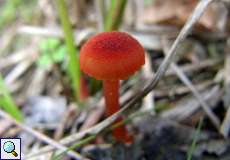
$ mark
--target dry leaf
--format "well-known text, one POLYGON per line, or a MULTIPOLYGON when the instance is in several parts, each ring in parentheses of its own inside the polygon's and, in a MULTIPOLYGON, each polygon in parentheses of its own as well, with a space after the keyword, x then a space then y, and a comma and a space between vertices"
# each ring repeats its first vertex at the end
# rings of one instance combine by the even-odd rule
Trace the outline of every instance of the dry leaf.
MULTIPOLYGON (((166 24, 175 25, 179 26, 180 27, 184 24, 192 12, 196 5, 198 1, 199 0, 155 0, 153 4, 150 6, 146 7, 143 18, 144 23, 166 24)), ((196 26, 203 29, 214 30, 216 29, 216 16, 218 11, 218 7, 215 7, 216 4, 211 4, 213 5, 210 5, 201 18, 196 26)))

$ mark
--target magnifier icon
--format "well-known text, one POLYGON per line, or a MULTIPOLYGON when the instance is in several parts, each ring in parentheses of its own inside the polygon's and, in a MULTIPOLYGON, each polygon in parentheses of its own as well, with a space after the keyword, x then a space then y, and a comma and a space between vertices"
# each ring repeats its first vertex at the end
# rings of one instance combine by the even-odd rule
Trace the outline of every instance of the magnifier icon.
POLYGON ((6 141, 3 145, 3 150, 8 153, 10 153, 15 157, 19 156, 18 155, 16 151, 15 150, 15 146, 13 142, 11 141, 6 141))

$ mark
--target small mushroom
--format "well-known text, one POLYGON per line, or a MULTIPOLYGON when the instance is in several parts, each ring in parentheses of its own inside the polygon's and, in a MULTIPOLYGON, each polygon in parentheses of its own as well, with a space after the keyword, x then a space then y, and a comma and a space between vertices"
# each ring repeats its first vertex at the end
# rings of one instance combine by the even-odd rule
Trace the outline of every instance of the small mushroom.
MULTIPOLYGON (((114 31, 112 32, 106 32, 100 33, 90 39, 85 43, 81 49, 80 54, 80 66, 81 70, 90 76, 103 81, 103 88, 105 99, 107 116, 111 115, 119 110, 119 80, 123 80, 127 78, 141 68, 141 67, 145 62, 145 53, 144 49, 137 40, 125 32, 120 32, 114 31)), ((130 135, 129 137, 124 126, 122 126, 113 130, 113 135, 118 141, 127 142, 130 140, 130 135)), ((119 122, 123 119, 120 119, 116 122, 119 122)))

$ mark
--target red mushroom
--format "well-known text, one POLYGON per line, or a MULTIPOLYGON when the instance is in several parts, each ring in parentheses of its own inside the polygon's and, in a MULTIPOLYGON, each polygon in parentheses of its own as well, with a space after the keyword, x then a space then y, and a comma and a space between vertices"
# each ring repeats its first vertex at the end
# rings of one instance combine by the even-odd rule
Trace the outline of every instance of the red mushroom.
MULTIPOLYGON (((122 32, 112 31, 114 32, 106 32, 100 33, 87 41, 83 46, 80 52, 80 66, 81 70, 90 76, 94 77, 99 80, 103 80, 103 89, 105 98, 106 108, 106 112, 109 117, 111 115, 119 110, 119 80, 123 80, 127 78, 141 68, 141 67, 145 62, 145 52, 143 48, 138 41, 126 33, 122 32)), ((116 139, 120 141, 127 142, 128 138, 129 138, 124 126, 122 126, 113 130, 113 134, 116 139)), ((117 120, 121 121, 122 119, 117 120)))

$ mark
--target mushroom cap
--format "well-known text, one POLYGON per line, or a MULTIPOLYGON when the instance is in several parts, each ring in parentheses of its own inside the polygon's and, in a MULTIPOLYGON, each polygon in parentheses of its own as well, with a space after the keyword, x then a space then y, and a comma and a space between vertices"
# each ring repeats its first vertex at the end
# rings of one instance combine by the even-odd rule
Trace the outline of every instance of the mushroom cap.
POLYGON ((114 32, 106 32, 100 33, 90 39, 85 43, 81 49, 80 54, 80 66, 81 70, 90 76, 94 77, 100 80, 108 80, 125 79, 136 72, 145 62, 145 53, 144 49, 137 40, 130 36, 129 34, 122 32, 112 31, 114 32))

